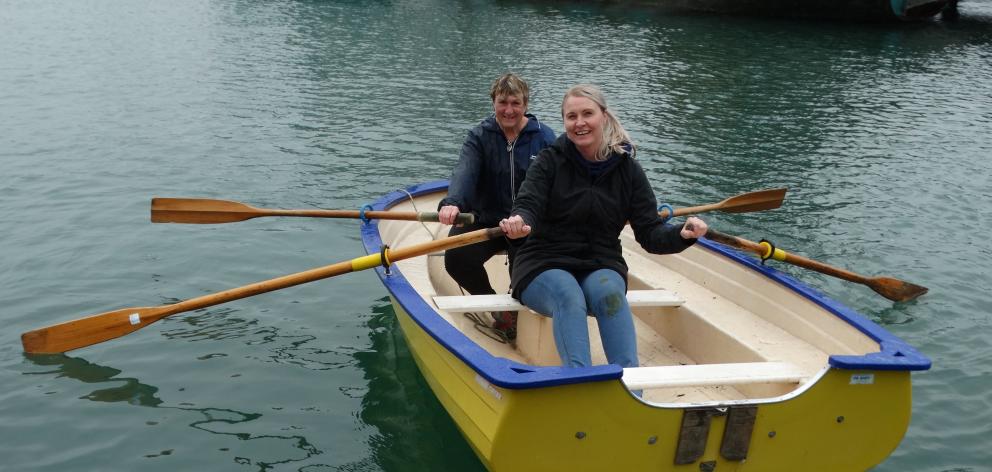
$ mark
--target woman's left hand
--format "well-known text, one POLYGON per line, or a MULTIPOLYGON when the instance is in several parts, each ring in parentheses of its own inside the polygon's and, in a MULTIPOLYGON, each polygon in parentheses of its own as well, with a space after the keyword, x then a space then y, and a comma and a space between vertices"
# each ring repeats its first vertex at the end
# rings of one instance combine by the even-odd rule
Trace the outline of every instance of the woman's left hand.
POLYGON ((685 224, 680 232, 680 236, 685 239, 695 239, 706 235, 708 228, 707 224, 702 220, 694 216, 690 216, 686 220, 685 224))

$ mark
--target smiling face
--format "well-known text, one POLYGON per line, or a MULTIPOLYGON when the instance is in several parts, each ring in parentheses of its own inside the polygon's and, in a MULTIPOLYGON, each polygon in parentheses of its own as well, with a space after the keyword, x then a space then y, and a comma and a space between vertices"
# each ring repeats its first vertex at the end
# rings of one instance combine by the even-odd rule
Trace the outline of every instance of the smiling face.
POLYGON ((568 96, 565 100, 562 108, 564 125, 567 136, 576 146, 585 159, 594 161, 599 149, 603 146, 604 136, 603 127, 605 120, 605 116, 600 106, 590 99, 585 97, 568 96))
POLYGON ((495 117, 501 128, 505 130, 511 130, 518 131, 522 129, 525 118, 525 114, 527 109, 526 102, 521 96, 512 94, 502 94, 496 96, 493 102, 495 117))

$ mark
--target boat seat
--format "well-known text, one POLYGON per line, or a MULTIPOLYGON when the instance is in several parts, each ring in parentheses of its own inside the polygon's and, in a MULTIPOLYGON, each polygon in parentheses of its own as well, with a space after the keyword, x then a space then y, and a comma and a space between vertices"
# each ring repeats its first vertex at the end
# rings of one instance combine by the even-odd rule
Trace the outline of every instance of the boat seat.
POLYGON ((751 363, 738 363, 662 366, 624 368, 622 380, 630 390, 681 387, 695 387, 733 385, 778 383, 799 383, 809 377, 799 366, 785 362, 755 362, 751 363))
MULTIPOLYGON (((433 297, 435 303, 440 310, 451 312, 474 312, 517 311, 524 310, 526 307, 508 294, 497 294, 495 295, 442 296, 433 297)), ((663 306, 672 307, 681 306, 685 301, 675 293, 665 290, 631 290, 627 292, 628 303, 632 307, 650 306, 654 307, 663 306)))
MULTIPOLYGON (((434 296, 434 301, 440 310, 448 312, 481 312, 518 311, 516 349, 530 364, 545 366, 561 365, 552 334, 553 328, 552 319, 532 311, 508 294, 496 295, 450 296, 434 296)), ((655 289, 656 290, 631 290, 627 292, 628 303, 632 308, 643 307, 680 307, 685 301, 682 297, 671 291, 655 289)), ((590 327, 595 326, 594 318, 590 318, 590 327)))

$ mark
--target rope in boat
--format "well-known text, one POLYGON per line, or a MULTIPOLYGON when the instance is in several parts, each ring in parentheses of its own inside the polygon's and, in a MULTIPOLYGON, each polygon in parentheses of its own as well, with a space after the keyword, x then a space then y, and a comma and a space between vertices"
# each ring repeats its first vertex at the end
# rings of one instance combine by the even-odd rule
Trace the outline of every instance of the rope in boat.
MULTIPOLYGON (((420 213, 416 205, 415 200, 411 193, 405 189, 401 189, 408 197, 413 208, 415 212, 420 213)), ((423 221, 418 220, 422 226, 428 233, 433 240, 435 235, 434 235, 426 225, 423 221)))
MULTIPOLYGON (((494 329, 493 326, 485 322, 482 314, 474 312, 466 312, 462 314, 472 322, 473 326, 477 331, 495 341, 505 344, 512 344, 512 341, 502 331, 494 329)), ((411 193, 404 189, 400 189, 407 195, 412 207, 414 211, 418 211, 414 198, 411 193)), ((433 240, 437 235, 431 231, 423 221, 420 221, 421 225, 433 240)), ((466 295, 465 289, 458 284, 458 289, 463 296, 466 295)))
MULTIPOLYGON (((500 343, 514 345, 504 332, 496 329, 490 324, 486 323, 482 314, 473 312, 467 312, 462 314, 472 322, 475 329, 484 335, 500 343)), ((400 189, 407 195, 412 207, 414 211, 419 213, 414 198, 410 192, 405 189, 400 189)), ((437 235, 431 231, 423 221, 419 221, 421 225, 427 232, 431 239, 434 239, 437 235)), ((463 296, 466 295, 465 290, 458 284, 458 289, 463 296)), ((506 263, 508 265, 508 255, 506 263)))
POLYGON ((472 312, 467 312, 462 314, 471 321, 476 330, 493 340, 505 344, 514 345, 514 342, 508 338, 504 332, 496 329, 489 325, 484 320, 478 313, 472 312))

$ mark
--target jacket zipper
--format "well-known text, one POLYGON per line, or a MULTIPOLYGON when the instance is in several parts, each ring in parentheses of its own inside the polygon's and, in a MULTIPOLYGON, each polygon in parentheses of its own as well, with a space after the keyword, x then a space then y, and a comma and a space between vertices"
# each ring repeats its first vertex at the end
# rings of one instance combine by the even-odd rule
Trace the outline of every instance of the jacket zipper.
POLYGON ((514 153, 514 148, 517 138, 512 141, 508 141, 507 146, 507 151, 509 154, 509 160, 511 183, 510 189, 511 197, 511 206, 515 201, 515 176, 514 153))

